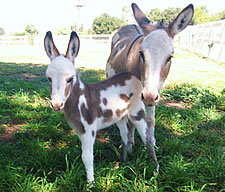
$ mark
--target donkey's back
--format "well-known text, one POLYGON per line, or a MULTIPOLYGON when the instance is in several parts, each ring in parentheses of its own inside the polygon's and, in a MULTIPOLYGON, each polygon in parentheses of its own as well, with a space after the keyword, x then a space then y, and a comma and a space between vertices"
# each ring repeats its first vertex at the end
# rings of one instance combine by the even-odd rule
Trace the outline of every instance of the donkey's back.
POLYGON ((108 59, 106 67, 106 72, 107 72, 106 76, 109 77, 113 76, 114 74, 122 71, 124 72, 128 71, 134 73, 138 78, 139 74, 135 72, 137 71, 136 70, 132 70, 128 68, 132 66, 132 63, 135 68, 138 61, 139 44, 134 42, 136 42, 141 41, 141 37, 145 36, 144 35, 142 30, 139 26, 135 25, 127 25, 120 28, 117 33, 113 36, 111 46, 111 53, 108 59))
POLYGON ((144 35, 141 28, 139 26, 132 24, 134 25, 127 25, 120 28, 115 34, 112 39, 111 47, 111 51, 112 50, 116 49, 116 45, 117 43, 124 44, 122 43, 126 44, 128 42, 133 40, 141 35, 141 36, 144 35))

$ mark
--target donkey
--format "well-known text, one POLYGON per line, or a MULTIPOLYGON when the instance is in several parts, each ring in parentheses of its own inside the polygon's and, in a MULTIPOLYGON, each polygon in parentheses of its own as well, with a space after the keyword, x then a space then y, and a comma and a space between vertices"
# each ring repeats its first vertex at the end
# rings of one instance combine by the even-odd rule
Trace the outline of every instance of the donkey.
POLYGON ((126 149, 128 142, 128 132, 127 123, 128 119, 135 125, 140 135, 142 140, 147 147, 148 151, 157 164, 157 171, 158 169, 158 164, 154 149, 150 131, 145 116, 145 106, 141 99, 141 92, 143 88, 141 83, 138 78, 127 72, 117 74, 107 80, 96 83, 88 84, 81 81, 78 73, 73 64, 78 53, 80 44, 79 38, 75 32, 71 33, 66 55, 60 55, 58 50, 55 46, 51 32, 47 32, 44 41, 45 50, 51 61, 46 71, 46 75, 50 81, 51 95, 50 106, 56 111, 64 110, 65 118, 70 126, 74 128, 82 144, 82 159, 86 170, 88 182, 94 182, 93 159, 93 147, 95 140, 97 131, 110 126, 115 123, 116 123, 119 128, 123 143, 126 149))
MULTIPOLYGON (((172 57, 174 52, 173 41, 174 36, 183 30, 191 21, 194 13, 194 9, 192 4, 183 9, 175 19, 167 26, 164 24, 163 20, 156 24, 152 23, 135 3, 132 3, 132 8, 134 16, 139 26, 135 25, 127 25, 119 29, 119 31, 113 36, 111 46, 111 52, 106 65, 106 78, 110 77, 119 72, 130 72, 140 79, 143 86, 143 90, 141 94, 141 98, 147 107, 147 119, 151 135, 155 143, 154 131, 155 127, 155 106, 160 102, 160 92, 163 84, 169 72, 172 57)), ((131 148, 134 143, 134 128, 131 123, 129 126, 129 143, 131 148)))

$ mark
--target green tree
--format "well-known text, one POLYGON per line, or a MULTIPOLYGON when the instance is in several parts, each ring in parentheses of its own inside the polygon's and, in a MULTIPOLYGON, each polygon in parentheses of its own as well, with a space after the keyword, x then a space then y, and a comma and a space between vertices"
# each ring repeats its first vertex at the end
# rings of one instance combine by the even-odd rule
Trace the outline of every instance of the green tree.
POLYGON ((152 10, 151 8, 150 14, 148 16, 151 22, 157 22, 162 20, 163 19, 162 14, 159 8, 153 8, 152 10))
POLYGON ((225 18, 225 10, 220 11, 222 12, 217 13, 210 18, 210 22, 211 21, 224 20, 225 18))
POLYGON ((58 29, 56 33, 58 35, 68 35, 70 32, 70 30, 66 29, 68 28, 62 27, 58 29))
POLYGON ((150 20, 150 21, 155 22, 161 21, 163 19, 165 23, 165 24, 169 24, 180 12, 181 10, 181 8, 168 8, 161 12, 160 9, 156 8, 152 9, 151 8, 150 14, 148 16, 150 20))
POLYGON ((110 34, 114 31, 118 29, 124 25, 127 24, 126 22, 119 18, 110 16, 106 13, 105 13, 100 16, 94 19, 92 26, 93 30, 96 34, 110 34))
POLYGON ((29 24, 31 25, 27 25, 25 28, 25 34, 28 35, 37 35, 38 33, 38 31, 33 24, 29 24))
POLYGON ((210 21, 210 16, 209 18, 208 12, 206 8, 206 6, 202 6, 200 7, 196 7, 194 10, 194 14, 191 24, 197 25, 195 24, 201 24, 206 23, 210 21))
POLYGON ((173 21, 176 17, 181 11, 183 9, 179 8, 169 8, 165 9, 162 13, 162 19, 164 20, 165 24, 168 24, 173 21))
POLYGON ((218 20, 224 20, 225 18, 225 10, 224 10, 219 13, 218 14, 218 20))

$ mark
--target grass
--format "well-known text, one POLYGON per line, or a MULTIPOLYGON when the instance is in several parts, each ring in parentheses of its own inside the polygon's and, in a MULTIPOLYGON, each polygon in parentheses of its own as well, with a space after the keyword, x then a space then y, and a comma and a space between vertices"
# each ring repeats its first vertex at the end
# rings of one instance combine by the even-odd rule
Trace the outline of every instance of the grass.
MULTIPOLYGON (((187 192, 202 191, 210 192, 215 191, 225 191, 224 185, 225 177, 224 150, 225 112, 224 81, 224 65, 205 60, 188 52, 178 52, 175 56, 170 76, 162 92, 163 100, 156 109, 156 135, 158 149, 157 153, 160 166, 160 171, 158 175, 154 175, 154 164, 148 155, 137 133, 132 154, 129 154, 127 163, 123 164, 119 162, 120 147, 121 149, 119 131, 114 126, 105 131, 100 132, 95 144, 95 172, 96 184, 92 191, 105 191, 109 192, 126 191, 164 191, 187 192), (197 67, 185 63, 191 58, 198 61, 197 67), (201 72, 200 66, 206 63, 210 63, 210 71, 205 67, 205 72, 201 72), (175 70, 182 72, 178 77, 174 77, 175 70), (182 64, 184 71, 177 66, 182 64), (203 75, 196 78, 196 73, 203 75), (214 79, 209 80, 209 76, 214 79)), ((56 191, 88 191, 85 172, 81 157, 81 151, 79 139, 66 123, 62 113, 54 113, 49 106, 49 84, 45 76, 46 65, 34 64, 0 62, 0 183, 0 191, 6 192, 37 191, 49 192, 56 191)), ((80 68, 81 76, 86 82, 94 82, 104 79, 104 71, 80 68)))

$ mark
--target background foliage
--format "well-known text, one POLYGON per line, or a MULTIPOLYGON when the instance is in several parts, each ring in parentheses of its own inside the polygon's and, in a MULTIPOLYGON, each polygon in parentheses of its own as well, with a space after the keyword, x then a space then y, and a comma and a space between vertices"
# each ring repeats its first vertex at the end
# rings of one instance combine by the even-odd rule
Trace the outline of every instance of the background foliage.
POLYGON ((37 35, 38 34, 38 30, 36 28, 33 24, 30 24, 26 26, 25 29, 25 34, 28 35, 37 35))
MULTIPOLYGON (((201 6, 199 7, 195 7, 194 10, 194 16, 192 21, 191 24, 194 25, 206 23, 212 21, 220 20, 225 19, 225 10, 222 11, 218 13, 211 15, 209 13, 206 6, 201 6)), ((162 19, 164 20, 166 24, 168 24, 179 14, 182 9, 180 8, 168 8, 162 11, 161 10, 157 8, 152 8, 149 14, 147 14, 149 18, 152 22, 157 22, 162 20, 162 19)))
POLYGON ((94 32, 97 34, 110 34, 114 31, 127 24, 124 20, 120 19, 121 18, 113 17, 111 16, 106 13, 105 13, 100 16, 94 19, 92 27, 94 32))

